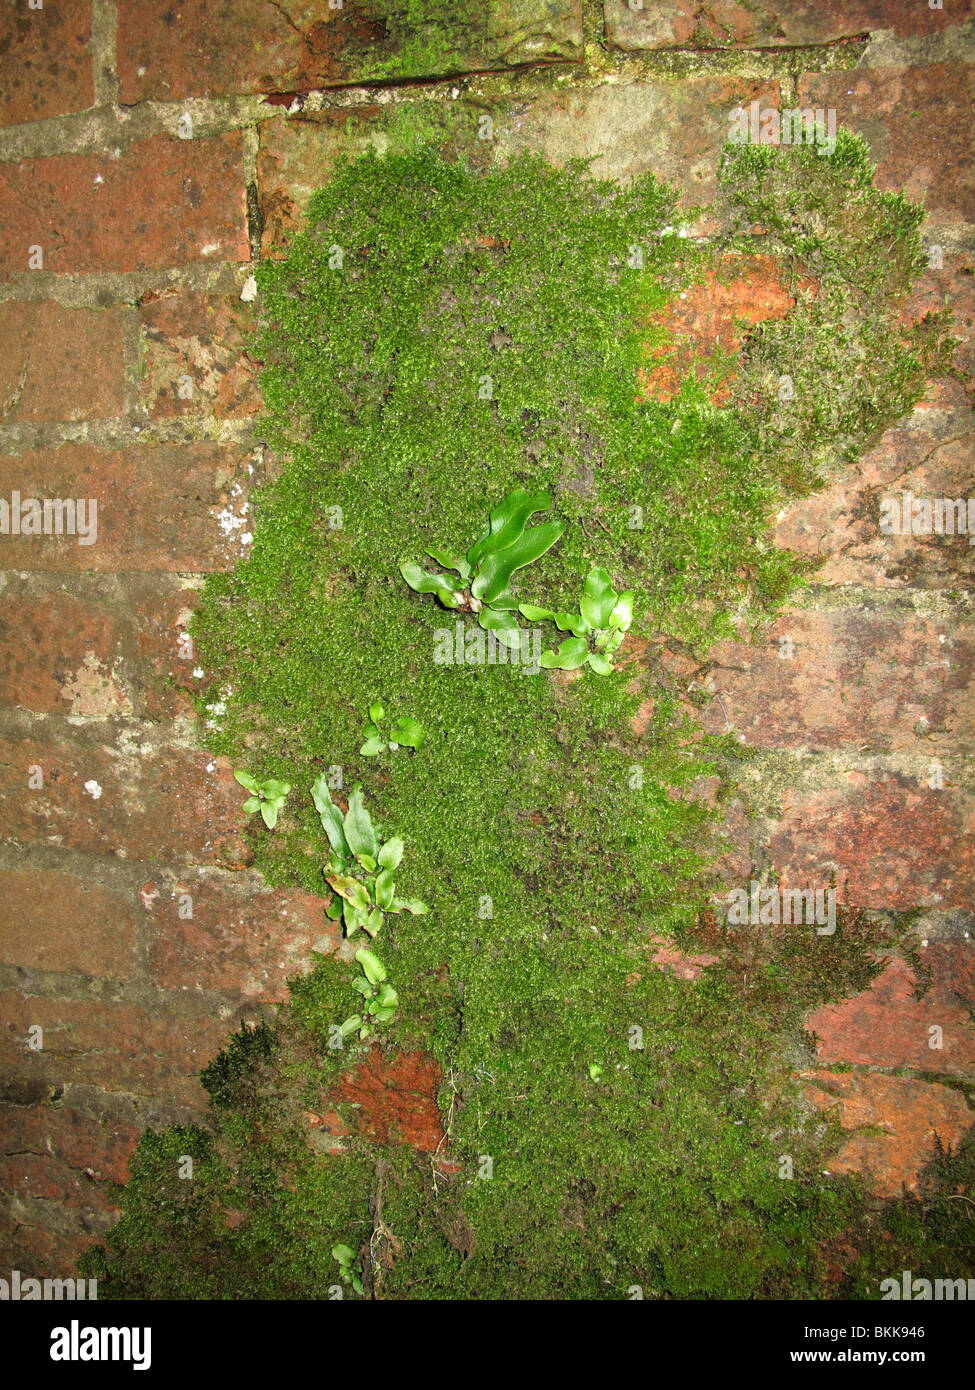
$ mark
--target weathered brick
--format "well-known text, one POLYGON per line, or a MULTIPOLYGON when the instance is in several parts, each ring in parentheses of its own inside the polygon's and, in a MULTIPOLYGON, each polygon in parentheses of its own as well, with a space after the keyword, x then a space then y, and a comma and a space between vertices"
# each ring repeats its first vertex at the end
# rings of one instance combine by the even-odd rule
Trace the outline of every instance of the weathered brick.
POLYGON ((7 806, 5 833, 10 841, 24 845, 38 843, 141 861, 200 862, 237 866, 249 855, 239 832, 245 821, 240 790, 225 759, 208 763, 207 755, 170 748, 122 754, 105 747, 81 748, 63 743, 31 741, 0 743, 0 784, 7 806), (29 767, 41 767, 44 786, 34 791, 28 787, 29 767))
MULTIPOLYGON (((437 1099, 441 1078, 440 1068, 434 1059, 421 1053, 396 1053, 387 1058, 379 1048, 372 1048, 365 1059, 331 1087, 323 1102, 327 1106, 342 1104, 355 1108, 352 1122, 357 1130, 379 1143, 401 1142, 425 1152, 434 1152, 444 1144, 443 1125, 437 1099)), ((350 1132, 337 1111, 325 1108, 321 1114, 308 1113, 309 1125, 340 1139, 350 1132)))
MULTIPOLYGON (((786 289, 784 269, 769 256, 723 256, 718 271, 691 285, 663 311, 646 316, 646 324, 665 335, 665 342, 647 347, 647 366, 638 373, 638 397, 666 402, 674 396, 687 374, 701 381, 712 378, 710 397, 717 405, 726 403, 735 370, 722 358, 738 351, 749 328, 767 319, 783 319, 798 302, 786 289), (717 357, 721 365, 717 369, 711 359, 717 357)), ((813 282, 807 281, 801 288, 812 297, 817 289, 813 282)))
MULTIPOLYGON (((766 106, 779 106, 779 86, 739 77, 692 77, 679 84, 652 80, 582 89, 555 89, 517 99, 498 98, 489 103, 494 135, 492 140, 478 139, 478 121, 486 109, 459 100, 448 108, 434 108, 430 120, 438 122, 438 146, 480 168, 527 150, 539 152, 558 165, 573 157, 594 157, 593 175, 624 180, 649 170, 673 181, 693 204, 704 200, 715 191, 717 162, 729 130, 729 118, 738 103, 760 98, 766 106)), ((264 220, 263 251, 268 255, 291 237, 316 189, 327 180, 341 155, 354 156, 380 137, 391 146, 403 139, 389 107, 365 106, 350 110, 319 112, 299 120, 271 120, 261 126, 257 177, 264 220)))
POLYGON ((148 1096, 160 1102, 179 1102, 203 1108, 205 1094, 196 1076, 213 1057, 237 1024, 212 1017, 188 1017, 177 1014, 164 998, 153 1009, 116 1000, 58 1000, 10 990, 0 993, 0 1062, 21 1073, 33 1070, 51 1084, 81 1083, 148 1096), (24 1044, 30 1027, 37 1025, 43 1030, 43 1050, 31 1053, 24 1044))
POLYGON ((245 453, 239 447, 202 443, 143 445, 108 450, 87 444, 67 444, 55 449, 0 456, 0 496, 10 504, 16 491, 21 499, 85 499, 85 523, 90 526, 91 498, 96 502, 94 541, 88 545, 79 534, 0 535, 0 561, 6 568, 49 570, 155 570, 187 572, 229 568, 241 553, 240 535, 246 533, 243 490, 247 480, 245 453))
POLYGON ((202 296, 173 288, 160 294, 146 294, 140 301, 141 380, 139 393, 151 417, 212 415, 221 418, 250 416, 260 411, 262 402, 256 379, 257 361, 248 354, 253 339, 254 309, 236 296, 202 296))
POLYGON ((862 1173, 879 1197, 900 1197, 903 1186, 916 1191, 920 1171, 937 1156, 936 1141, 944 1147, 956 1147, 971 1126, 971 1112, 962 1093, 940 1084, 873 1073, 835 1072, 824 1070, 802 1073, 806 1098, 819 1109, 833 1113, 851 1137, 830 1161, 830 1171, 839 1174, 862 1173))
POLYGON ((475 10, 431 4, 421 14, 409 0, 375 0, 333 8, 315 0, 234 0, 183 0, 179 7, 146 7, 142 0, 120 0, 118 51, 122 102, 131 104, 148 99, 172 100, 194 95, 221 95, 240 92, 304 91, 384 78, 417 78, 516 66, 523 63, 582 58, 581 0, 492 0, 475 10))
POLYGON ((850 772, 845 775, 844 786, 810 794, 788 794, 785 812, 769 843, 769 859, 784 887, 795 888, 828 883, 831 869, 835 869, 839 901, 870 908, 947 907, 970 905, 975 888, 975 806, 957 789, 947 784, 939 791, 903 775, 850 772))
POLYGON ((0 600, 0 701, 41 713, 60 713, 104 718, 134 713, 152 720, 190 712, 192 707, 187 693, 202 684, 193 674, 198 664, 186 631, 196 591, 175 586, 167 576, 131 574, 98 582, 112 587, 110 594, 78 596, 61 590, 37 593, 11 592, 12 585, 0 600))
POLYGON ((72 1275, 81 1252, 97 1240, 99 1232, 83 1213, 65 1213, 55 1204, 32 1203, 29 1210, 16 1197, 11 1204, 16 1212, 16 1218, 0 1216, 0 1239, 5 1257, 4 1263, 7 1270, 19 1269, 22 1277, 51 1278, 64 1278, 72 1275), (41 1224, 45 1216, 61 1227, 41 1224))
POLYGON ((284 1000, 287 996, 286 980, 310 967, 312 951, 333 951, 341 939, 341 931, 324 916, 325 900, 301 893, 259 892, 246 895, 216 882, 188 878, 177 884, 146 883, 142 896, 143 908, 152 920, 151 965, 155 979, 163 987, 197 989, 202 986, 261 1001, 284 1000))
POLYGON ((286 243, 297 228, 314 191, 325 183, 343 154, 355 155, 367 147, 371 133, 384 127, 388 114, 384 108, 370 105, 347 110, 317 112, 312 118, 293 121, 282 118, 261 123, 257 169, 260 206, 263 219, 262 254, 271 255, 286 243))
POLYGON ((85 602, 61 591, 39 597, 0 597, 0 701, 38 712, 100 714, 126 711, 127 700, 115 683, 112 671, 121 625, 106 608, 85 602))
POLYGON ((73 1106, 63 1104, 26 1107, 0 1106, 0 1149, 4 1154, 27 1153, 52 1155, 71 1168, 87 1172, 94 1181, 125 1182, 128 1175, 128 1162, 141 1132, 136 1126, 96 1118, 73 1106))
POLYGON ((830 557, 816 573, 817 583, 832 585, 854 584, 883 588, 957 589, 965 587, 975 575, 975 547, 969 544, 969 535, 938 535, 884 534, 880 528, 882 501, 909 492, 918 499, 970 498, 975 459, 970 420, 965 412, 948 412, 936 417, 921 411, 907 424, 889 429, 877 445, 862 456, 855 469, 814 495, 797 501, 784 510, 774 529, 775 544, 803 555, 830 557))
POLYGON ((0 304, 0 419, 10 423, 111 418, 122 414, 125 407, 123 349, 125 310, 115 308, 98 311, 67 308, 50 301, 37 303, 9 302, 0 304))
POLYGON ((754 47, 786 47, 830 43, 880 30, 891 30, 902 35, 927 35, 964 21, 972 12, 969 0, 946 4, 943 9, 933 10, 922 0, 807 0, 792 0, 785 6, 753 6, 734 0, 646 0, 638 7, 631 7, 627 0, 602 0, 608 42, 626 51, 679 47, 722 48, 731 46, 754 47))
POLYGON ((507 117, 502 107, 495 113, 495 142, 499 159, 524 150, 536 150, 558 165, 573 157, 592 157, 591 174, 596 177, 625 181, 648 170, 676 185, 684 202, 696 205, 714 197, 719 156, 729 135, 731 117, 737 106, 759 99, 765 107, 780 107, 779 85, 730 75, 685 77, 680 83, 652 79, 586 88, 547 90, 533 100, 519 102, 507 117))
POLYGON ((0 870, 0 960, 8 964, 122 980, 131 979, 135 972, 136 911, 133 902, 125 896, 76 875, 32 870, 0 870))
POLYGON ((162 134, 116 153, 59 155, 0 165, 0 199, 6 211, 0 227, 0 278, 30 269, 30 246, 42 248, 44 270, 62 273, 136 271, 213 260, 246 261, 249 255, 241 134, 232 132, 211 138, 182 140, 162 134))
POLYGON ((924 719, 924 732, 936 737, 965 726, 962 704, 975 677, 975 631, 896 611, 868 608, 848 608, 822 612, 811 610, 782 614, 761 643, 721 643, 709 653, 710 674, 705 685, 716 698, 703 713, 702 724, 710 732, 722 734, 730 723, 752 746, 830 748, 867 745, 918 751, 918 723, 924 719))
POLYGON ((94 103, 94 84, 90 42, 92 30, 92 0, 46 0, 42 9, 30 9, 25 0, 10 1, 0 13, 0 57, 3 63, 3 82, 0 88, 0 125, 10 125, 53 117, 86 109, 94 103))
MULTIPOLYGON (((975 1032, 969 1011, 954 994, 951 973, 938 969, 926 980, 923 995, 915 972, 901 957, 893 958, 862 995, 821 1007, 805 1017, 804 1027, 816 1037, 817 1061, 824 1065, 847 1063, 893 1068, 909 1068, 920 1072, 959 1077, 975 1075, 975 1032)), ((945 963, 945 957, 923 953, 922 965, 945 963)), ((975 944, 968 951, 975 957, 975 944)))
POLYGON ((942 311, 948 306, 951 317, 951 333, 956 342, 952 360, 960 379, 946 378, 930 383, 920 408, 962 409, 975 403, 975 276, 975 256, 970 252, 956 251, 940 243, 938 230, 929 229, 924 236, 929 260, 935 262, 917 283, 904 315, 907 320, 916 321, 928 313, 942 311))
POLYGON ((967 221, 975 220, 975 181, 971 145, 971 112, 975 99, 975 65, 936 63, 922 66, 861 68, 855 71, 805 74, 799 82, 799 107, 835 108, 838 124, 865 136, 877 165, 876 184, 884 190, 905 191, 911 199, 925 204, 930 216, 967 221))

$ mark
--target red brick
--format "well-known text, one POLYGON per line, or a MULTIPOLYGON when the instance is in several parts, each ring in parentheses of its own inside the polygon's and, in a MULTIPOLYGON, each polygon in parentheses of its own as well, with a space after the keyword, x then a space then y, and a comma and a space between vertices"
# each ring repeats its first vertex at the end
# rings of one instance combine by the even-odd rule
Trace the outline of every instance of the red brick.
MULTIPOLYGON (((434 1058, 418 1053, 394 1053, 391 1057, 375 1046, 370 1048, 366 1058, 332 1086, 323 1101, 326 1106, 342 1104, 355 1108, 353 1123, 360 1132, 379 1143, 402 1142, 424 1152, 435 1152, 444 1142, 442 1118, 436 1101, 442 1075, 434 1058)), ((339 1139, 349 1132, 336 1110, 326 1109, 319 1115, 308 1115, 313 1128, 321 1127, 339 1139)))
POLYGON ((116 1000, 62 1000, 30 996, 10 989, 0 995, 0 1062, 20 1072, 35 1071, 52 1084, 82 1083, 147 1096, 162 1104, 176 1102, 202 1107, 206 1096, 196 1077, 218 1051, 236 1024, 210 1017, 185 1017, 173 1012, 164 998, 153 1009, 116 1000), (30 1027, 38 1024, 43 1029, 43 1050, 28 1052, 24 1040, 30 1027))
POLYGON ((975 677, 975 629, 956 629, 952 623, 938 623, 898 611, 852 608, 822 612, 811 610, 783 614, 760 644, 724 642, 711 649, 708 662, 714 664, 705 687, 716 696, 700 718, 707 732, 723 733, 729 723, 752 746, 827 748, 872 744, 886 748, 919 750, 916 728, 923 717, 932 736, 955 730, 968 719, 963 705, 975 677), (788 660, 780 656, 780 639, 790 638, 794 655, 788 660))
POLYGON ((936 791, 906 776, 848 772, 844 786, 810 794, 788 793, 786 810, 769 843, 769 858, 784 887, 827 886, 831 867, 835 867, 839 902, 858 907, 904 909, 914 906, 969 907, 975 890, 975 809, 945 777, 946 787, 936 791))
POLYGON ((971 113, 975 100, 975 67, 958 64, 937 63, 923 66, 863 68, 855 71, 807 74, 800 80, 798 106, 837 110, 837 123, 865 136, 877 165, 876 184, 883 190, 905 191, 912 200, 924 203, 929 214, 939 219, 975 220, 975 180, 971 143, 971 113))
POLYGON ((28 9, 27 0, 9 0, 0 13, 0 57, 3 63, 3 83, 0 92, 0 125, 9 125, 49 118, 86 109, 94 103, 94 83, 90 43, 92 28, 92 0, 46 0, 42 9, 28 9))
POLYGON ((249 354, 254 332, 254 309, 236 296, 200 295, 175 289, 144 296, 140 303, 141 345, 140 395, 150 415, 156 418, 209 415, 221 418, 246 417, 261 411, 262 403, 256 380, 257 362, 249 354))
MULTIPOLYGON (((0 701, 39 712, 71 712, 83 714, 97 712, 86 699, 79 703, 72 697, 71 685, 92 654, 102 666, 112 663, 121 628, 116 618, 103 607, 85 602, 62 592, 37 597, 5 597, 0 600, 0 701)), ((95 708, 105 710, 107 705, 99 702, 95 708)))
POLYGON ((246 895, 217 883, 188 879, 173 886, 147 884, 142 905, 152 921, 151 966, 155 979, 163 987, 198 989, 202 986, 262 1001, 287 999, 286 980, 311 966, 311 951, 335 950, 341 939, 341 931, 324 916, 325 900, 302 893, 263 892, 246 895), (186 910, 185 893, 190 895, 193 918, 179 917, 180 903, 186 910))
POLYGON ((241 448, 204 442, 189 444, 138 445, 125 449, 105 449, 82 443, 0 457, 0 497, 10 502, 15 490, 23 500, 53 498, 86 499, 86 517, 90 517, 90 499, 95 499, 97 527, 93 544, 82 544, 77 535, 0 535, 0 559, 7 568, 47 570, 123 570, 204 571, 230 567, 242 552, 239 536, 247 532, 242 509, 247 462, 241 448))
POLYGON ((697 980, 705 967, 718 962, 719 957, 711 954, 697 954, 685 952, 677 948, 664 937, 651 933, 649 939, 652 945, 650 958, 655 966, 665 974, 671 974, 677 978, 685 980, 697 980))
POLYGON ((0 959, 7 964, 126 980, 135 974, 136 914, 132 899, 75 875, 31 870, 0 870, 0 959))
MULTIPOLYGON (((591 176, 626 181, 648 171, 671 182, 680 190, 682 206, 697 206, 711 200, 716 192, 718 163, 731 127, 731 116, 740 103, 746 106, 757 98, 763 107, 780 107, 779 84, 731 75, 707 75, 685 77, 679 82, 653 78, 627 83, 546 89, 534 100, 522 100, 508 115, 500 105, 495 117, 495 129, 504 139, 505 155, 534 150, 560 165, 571 157, 592 158, 591 176)), ((710 230, 711 223, 701 223, 700 230, 710 230)))
POLYGON ((163 134, 125 149, 114 158, 109 154, 58 155, 0 165, 0 198, 6 211, 0 229, 0 278, 29 269, 29 246, 41 246, 44 270, 60 273, 115 272, 145 270, 210 260, 244 261, 250 258, 240 132, 232 132, 212 138, 183 140, 163 134))
POLYGON ((915 1191, 921 1170, 936 1157, 936 1141, 956 1147, 971 1126, 972 1116, 963 1094, 940 1084, 872 1073, 837 1073, 824 1070, 802 1073, 807 1099, 819 1109, 835 1114, 844 1130, 852 1135, 830 1162, 830 1171, 838 1174, 861 1173, 879 1197, 900 1197, 903 1186, 915 1191))
POLYGON ((733 0, 645 0, 641 9, 631 9, 626 0, 602 0, 608 42, 627 51, 672 47, 768 47, 825 44, 883 29, 905 35, 927 35, 964 21, 972 12, 970 0, 947 0, 943 9, 931 11, 923 0, 793 0, 785 6, 756 6, 733 0))
POLYGON ((0 599, 0 701, 41 713, 62 713, 104 718, 135 713, 153 720, 188 713, 192 708, 186 693, 202 683, 192 675, 197 666, 192 645, 186 646, 186 631, 196 591, 161 587, 157 575, 128 575, 112 603, 58 591, 36 595, 9 593, 0 599))
POLYGON ((136 860, 173 863, 204 862, 236 866, 248 855, 239 833, 245 821, 241 792, 225 759, 209 763, 206 755, 168 747, 125 756, 103 746, 87 749, 56 742, 25 741, 0 743, 0 786, 7 804, 5 832, 13 843, 37 843, 136 860), (28 789, 28 766, 43 768, 44 788, 28 789))
POLYGON ((53 302, 28 303, 10 302, 0 304, 0 416, 7 423, 95 419, 121 416, 125 407, 123 371, 123 335, 126 311, 117 308, 98 311, 65 308, 53 302))
POLYGON ((975 546, 968 545, 968 536, 924 536, 885 534, 880 531, 881 504, 885 497, 898 497, 904 490, 924 499, 970 497, 975 458, 969 419, 962 412, 945 413, 939 420, 917 413, 909 424, 890 428, 876 446, 862 456, 855 471, 786 509, 773 534, 776 545, 808 556, 830 556, 816 574, 816 582, 831 585, 855 584, 882 588, 961 589, 975 579, 975 546))
POLYGON ((565 58, 581 58, 581 0, 549 0, 545 3, 492 3, 485 13, 443 7, 433 26, 440 53, 432 58, 433 44, 417 43, 412 8, 401 0, 376 0, 367 15, 358 3, 331 9, 321 0, 233 0, 182 0, 178 6, 145 8, 144 0, 119 0, 118 57, 122 102, 130 104, 149 99, 171 100, 190 95, 220 95, 242 92, 301 91, 356 83, 364 78, 435 76, 565 58))
POLYGON ((259 133, 260 145, 257 165, 259 198, 263 219, 262 254, 271 255, 290 238, 297 229, 312 195, 330 177, 341 155, 360 153, 369 142, 371 132, 383 123, 383 108, 370 105, 347 110, 315 112, 312 118, 296 122, 282 118, 262 123, 259 133))
MULTIPOLYGON (((911 967, 902 959, 894 957, 860 996, 820 1007, 805 1018, 805 1028, 817 1038, 817 1059, 821 1064, 850 1063, 892 1068, 908 1068, 926 1073, 962 1077, 975 1073, 975 1032, 968 1009, 958 1002, 951 988, 951 978, 938 974, 918 999, 918 979, 911 967), (929 1047, 933 1025, 942 1028, 941 1048, 929 1047)), ((975 943, 968 950, 975 958, 975 943)))
MULTIPOLYGON (((682 298, 675 298, 665 311, 648 316, 646 323, 666 335, 665 343, 647 348, 648 366, 640 370, 638 398, 670 401, 688 373, 703 381, 714 370, 709 359, 716 355, 738 352, 747 329, 764 320, 784 318, 798 301, 786 290, 784 272, 770 256, 723 256, 718 274, 709 273, 704 280, 688 286, 682 298)), ((722 363, 718 381, 709 393, 716 404, 724 404, 729 396, 728 379, 734 374, 722 363)), ((815 286, 808 281, 804 289, 813 294, 815 286)))

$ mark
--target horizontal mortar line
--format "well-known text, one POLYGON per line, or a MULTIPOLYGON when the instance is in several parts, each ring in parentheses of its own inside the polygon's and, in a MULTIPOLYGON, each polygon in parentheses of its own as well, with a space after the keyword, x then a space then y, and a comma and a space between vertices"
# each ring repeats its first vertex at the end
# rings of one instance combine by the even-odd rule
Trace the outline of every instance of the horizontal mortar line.
MULTIPOLYGON (((77 972, 48 970, 30 965, 0 963, 0 989, 14 989, 24 997, 78 1003, 136 1006, 176 1020, 205 1021, 214 1017, 213 1004, 219 1008, 218 1020, 227 1022, 231 1028, 249 1009, 256 1013, 273 1005, 226 991, 192 987, 158 986, 149 974, 126 980, 77 972)), ((102 1055, 111 1049, 85 1049, 77 1050, 72 1056, 102 1055)))
POLYGON ((787 618, 790 613, 821 612, 836 613, 861 609, 871 613, 922 617, 932 622, 964 622, 975 616, 975 595, 950 588, 934 590, 906 585, 893 588, 878 588, 853 584, 845 585, 807 585, 787 598, 777 617, 787 618))
POLYGON ((103 603, 110 608, 121 598, 128 600, 129 594, 117 592, 117 581, 124 587, 141 587, 148 575, 162 581, 160 587, 172 593, 200 591, 209 577, 209 571, 157 571, 114 569, 110 572, 90 570, 29 570, 19 569, 0 569, 0 592, 6 596, 29 597, 46 594, 64 589, 103 603))
POLYGON ((917 753, 878 753, 861 752, 853 745, 837 750, 814 749, 807 745, 766 747, 747 743, 747 735, 746 742, 750 757, 737 775, 737 784, 746 788, 765 773, 765 769, 760 765, 774 763, 778 769, 789 763, 806 779, 820 772, 830 772, 832 785, 842 785, 836 780, 851 772, 875 772, 897 775, 926 784, 930 762, 936 759, 944 764, 946 774, 950 775, 960 762, 964 768, 966 751, 962 749, 947 751, 937 748, 920 749, 917 753))
MULTIPOLYGON (((26 862, 24 853, 7 843, 0 842, 0 871, 50 873, 85 879, 123 895, 132 891, 137 906, 141 906, 141 890, 147 881, 169 888, 192 883, 219 886, 244 903, 258 897, 284 900, 292 893, 306 890, 273 888, 256 868, 233 869, 211 864, 177 864, 170 861, 123 859, 113 856, 94 855, 90 851, 46 845, 31 846, 26 862)), ((157 920, 152 909, 144 909, 146 922, 157 920)))
MULTIPOLYGON (((841 1065, 845 1070, 837 1075, 880 1075, 901 1079, 941 1085, 954 1089, 975 1085, 975 1071, 959 1075, 903 1066, 853 1062, 837 1059, 830 1061, 816 1059, 815 1067, 828 1070, 841 1065)), ((966 1097, 970 1106, 975 1110, 975 1097, 966 1097)), ((814 1084, 823 1085, 809 1077, 802 1077, 814 1084)), ((923 1003, 923 999, 915 1002, 923 1003)))
POLYGON ((168 290, 185 290, 203 294, 239 294, 241 282, 253 273, 253 263, 221 260, 202 260, 178 266, 135 271, 87 271, 60 273, 49 271, 17 271, 0 284, 0 302, 33 303, 55 302, 66 308, 106 309, 120 307, 137 308, 146 293, 164 294, 168 290))
POLYGON ((214 417, 174 417, 157 421, 141 417, 146 423, 132 423, 120 418, 94 421, 29 423, 0 425, 0 453, 12 457, 27 451, 54 450, 67 445, 85 444, 107 448, 118 448, 141 445, 212 443, 235 445, 253 450, 267 442, 256 434, 253 419, 218 419, 214 417))
POLYGON ((0 129, 0 162, 11 163, 68 155, 91 155, 110 160, 112 151, 121 151, 161 134, 169 134, 179 140, 179 118, 186 114, 196 117, 200 127, 184 143, 214 138, 275 115, 274 109, 267 107, 263 94, 241 94, 224 97, 187 97, 182 102, 149 100, 132 105, 116 104, 91 107, 84 111, 0 129))
MULTIPOLYGON (((135 1098, 136 1102, 147 1102, 134 1104, 132 1095, 88 1082, 66 1081, 63 1088, 62 1105, 66 1108, 89 1111, 94 1110, 111 1119, 116 1119, 116 1106, 112 1104, 112 1100, 121 1100, 130 1106, 135 1115, 156 1116, 168 1123, 179 1122, 167 1119, 171 1115, 187 1115, 199 1113, 185 1102, 167 1102, 140 1096, 135 1098)), ((16 1104, 7 1099, 4 1104, 16 1104)))
POLYGON ((491 68, 466 68, 451 72, 425 76, 366 79, 335 83, 323 88, 313 88, 304 93, 300 89, 269 92, 259 94, 264 101, 274 97, 310 95, 312 91, 342 93, 349 91, 377 92, 382 91, 398 91, 409 92, 453 85, 459 81, 483 79, 501 79, 562 68, 573 74, 586 71, 585 57, 581 53, 579 57, 564 57, 532 60, 491 68))
MULTIPOLYGON (((867 44, 871 39, 873 31, 861 31, 856 34, 843 36, 814 43, 773 44, 709 45, 690 45, 676 44, 650 50, 636 50, 642 52, 666 54, 679 53, 683 54, 732 55, 756 53, 785 54, 801 54, 809 52, 820 52, 847 46, 867 44)), ((630 54, 635 50, 621 50, 630 54)))
POLYGON ((19 706, 0 705, 0 734, 10 734, 17 738, 31 737, 39 731, 48 734, 52 731, 69 743, 73 738, 79 748, 98 747, 118 758, 137 758, 145 754, 147 747, 131 748, 113 746, 111 739, 144 740, 149 746, 148 751, 170 748, 189 749, 213 760, 213 756, 199 746, 200 721, 187 716, 153 721, 130 715, 116 715, 111 717, 32 711, 19 706), (101 743, 93 744, 75 738, 79 730, 100 735, 101 743))

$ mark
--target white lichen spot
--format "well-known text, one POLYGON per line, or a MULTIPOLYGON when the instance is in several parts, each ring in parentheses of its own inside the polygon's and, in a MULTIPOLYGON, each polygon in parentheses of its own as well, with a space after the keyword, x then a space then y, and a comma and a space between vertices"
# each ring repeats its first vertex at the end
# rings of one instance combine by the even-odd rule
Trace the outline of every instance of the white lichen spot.
POLYGON ((238 515, 228 508, 224 508, 217 516, 217 521, 224 536, 231 536, 245 525, 245 515, 238 515))
POLYGON ((209 256, 214 254, 220 250, 220 243, 206 243, 201 248, 201 255, 205 256, 209 256))
POLYGON ((84 783, 84 791, 90 795, 94 800, 98 800, 102 794, 102 789, 96 780, 90 779, 84 783))
POLYGON ((202 667, 195 667, 192 672, 193 679, 202 679, 205 673, 202 667))
POLYGON ((248 303, 256 300, 258 289, 255 275, 252 275, 248 277, 243 286, 240 295, 240 300, 248 303))

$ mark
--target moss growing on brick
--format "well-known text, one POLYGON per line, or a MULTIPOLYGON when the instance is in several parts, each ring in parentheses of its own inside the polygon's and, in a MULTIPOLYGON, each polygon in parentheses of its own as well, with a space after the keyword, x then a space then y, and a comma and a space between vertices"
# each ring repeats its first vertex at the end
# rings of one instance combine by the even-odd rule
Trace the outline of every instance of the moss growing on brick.
POLYGON ((694 783, 715 773, 729 786, 741 752, 733 740, 702 737, 686 719, 660 654, 668 641, 702 653, 739 620, 771 615, 801 575, 802 565, 770 545, 768 519, 784 500, 813 486, 919 398, 929 362, 941 359, 942 327, 899 328, 896 309, 919 266, 918 210, 875 190, 862 145, 843 135, 832 161, 803 150, 733 151, 722 173, 729 236, 707 249, 680 238, 673 191, 646 176, 625 188, 525 157, 481 175, 423 149, 345 164, 317 197, 285 260, 262 266, 267 431, 280 465, 258 499, 253 551, 231 574, 209 579, 194 634, 210 675, 208 745, 261 778, 279 776, 295 787, 274 832, 253 831, 255 862, 270 881, 324 893, 325 842, 307 790, 319 771, 340 768, 345 792, 359 780, 384 831, 408 842, 398 890, 431 905, 428 917, 387 916, 377 945, 400 1001, 377 1046, 433 1054, 442 1069, 441 1105, 449 1164, 360 1134, 336 1157, 312 1121, 362 1050, 328 1045, 357 1002, 345 953, 320 960, 270 1026, 239 1036, 203 1076, 214 1100, 212 1135, 147 1137, 101 1272, 111 1291, 316 1297, 337 1280, 332 1243, 358 1250, 366 1290, 388 1297, 621 1298, 636 1284, 650 1297, 801 1297, 823 1290, 822 1242, 856 1220, 858 1187, 822 1175, 831 1134, 797 1107, 789 1071, 804 1054, 800 1011, 868 981, 881 935, 852 916, 828 942, 807 926, 764 946, 705 925, 717 808, 694 796, 694 783), (436 632, 464 620, 406 588, 397 567, 433 546, 465 550, 484 527, 488 507, 515 486, 548 490, 565 535, 516 585, 523 601, 570 606, 594 564, 636 592, 636 622, 614 675, 530 675, 511 665, 437 664, 436 632), (636 401, 647 319, 758 223, 788 276, 813 275, 819 292, 753 335, 740 360, 736 403, 719 409, 690 378, 669 403, 636 401), (427 745, 372 761, 359 755, 366 709, 375 699, 424 723, 427 745), (699 982, 668 976, 652 963, 653 936, 721 947, 699 982), (203 1180, 181 1188, 172 1171, 179 1146, 197 1145, 203 1180), (769 389, 787 371, 797 385, 791 411, 769 389), (149 1268, 160 1240, 182 1250, 182 1261, 149 1268))

